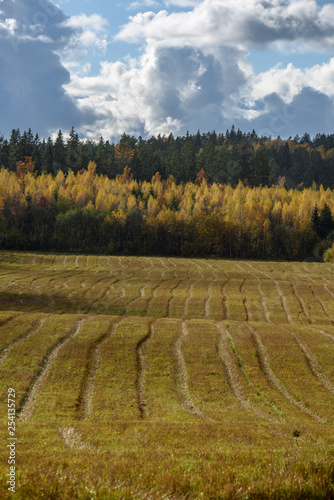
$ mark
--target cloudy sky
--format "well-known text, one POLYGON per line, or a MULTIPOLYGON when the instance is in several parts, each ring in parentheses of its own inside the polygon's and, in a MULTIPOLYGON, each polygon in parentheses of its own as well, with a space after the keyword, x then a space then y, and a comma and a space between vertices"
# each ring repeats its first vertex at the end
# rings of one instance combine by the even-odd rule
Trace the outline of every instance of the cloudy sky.
POLYGON ((66 134, 73 125, 81 137, 98 140, 101 135, 106 139, 117 140, 122 133, 146 137, 159 134, 184 135, 187 130, 191 133, 212 131, 223 132, 233 124, 245 131, 255 130, 260 134, 285 137, 308 133, 312 136, 319 132, 334 133, 334 2, 306 0, 60 0, 56 3, 51 0, 0 0, 0 132, 7 137, 14 127, 24 131, 30 127, 42 137, 53 135, 60 127, 66 134))

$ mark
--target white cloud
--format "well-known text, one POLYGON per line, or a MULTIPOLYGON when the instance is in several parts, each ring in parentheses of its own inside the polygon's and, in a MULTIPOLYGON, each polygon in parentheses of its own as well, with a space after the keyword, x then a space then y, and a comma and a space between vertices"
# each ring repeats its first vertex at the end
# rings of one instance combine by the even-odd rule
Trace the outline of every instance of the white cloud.
POLYGON ((194 7, 200 3, 200 0, 165 0, 164 2, 167 7, 172 6, 180 7, 181 8, 185 8, 194 7))
POLYGON ((308 47, 311 45, 326 49, 331 48, 334 40, 334 17, 327 15, 332 13, 332 6, 325 6, 321 9, 314 0, 297 0, 287 3, 282 0, 204 0, 188 12, 168 13, 164 11, 145 18, 145 24, 143 20, 143 14, 139 14, 130 18, 130 22, 120 31, 116 38, 120 40, 137 43, 141 41, 152 43, 154 42, 171 46, 176 44, 183 45, 191 42, 196 48, 202 48, 210 46, 244 44, 248 46, 263 46, 277 42, 285 45, 295 41, 308 47))
POLYGON ((135 1, 130 4, 127 8, 129 10, 136 10, 142 7, 159 7, 160 3, 155 0, 138 0, 140 1, 135 1))
POLYGON ((75 29, 80 29, 85 30, 88 28, 96 33, 100 32, 104 32, 109 24, 107 20, 102 17, 102 16, 95 14, 88 16, 84 14, 81 14, 77 16, 72 16, 68 18, 63 22, 63 26, 69 27, 75 29))
POLYGON ((109 42, 108 22, 98 14, 66 17, 51 0, 17 0, 13 2, 1 2, 0 23, 0 131, 19 126, 36 128, 42 135, 46 129, 75 126, 86 137, 98 139, 101 134, 106 138, 116 138, 124 132, 137 135, 178 134, 215 129, 222 131, 233 123, 243 129, 256 129, 282 135, 316 131, 326 131, 333 127, 334 76, 334 58, 327 63, 302 70, 290 64, 284 67, 279 65, 257 75, 247 58, 253 47, 303 51, 311 50, 332 50, 334 38, 334 7, 330 4, 321 7, 313 0, 292 0, 288 3, 282 0, 145 0, 132 3, 132 8, 164 6, 190 9, 182 12, 141 12, 129 18, 128 24, 121 28, 114 41, 139 43, 142 53, 138 58, 102 62, 99 75, 91 76, 87 55, 92 52, 101 58, 109 42))

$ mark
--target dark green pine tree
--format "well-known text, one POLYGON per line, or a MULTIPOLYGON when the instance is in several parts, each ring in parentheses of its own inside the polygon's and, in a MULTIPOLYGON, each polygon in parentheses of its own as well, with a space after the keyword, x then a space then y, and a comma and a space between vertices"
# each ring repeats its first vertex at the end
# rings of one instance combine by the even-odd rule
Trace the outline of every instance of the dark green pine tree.
POLYGON ((332 230, 333 232, 334 226, 334 222, 332 216, 331 211, 327 203, 326 202, 320 214, 319 221, 319 233, 318 231, 319 237, 323 239, 327 237, 332 230))
POLYGON ((75 131, 73 125, 72 127, 68 139, 66 143, 66 166, 67 170, 71 169, 75 174, 80 168, 81 163, 80 150, 80 143, 78 134, 75 131))
POLYGON ((65 146, 63 138, 63 135, 61 130, 59 130, 57 137, 54 144, 53 151, 53 172, 55 173, 61 170, 65 172, 67 170, 66 167, 66 153, 65 146))
POLYGON ((9 143, 8 160, 9 166, 9 170, 16 171, 17 162, 23 160, 24 158, 22 155, 22 150, 21 137, 20 130, 18 129, 13 129, 11 135, 9 143))
POLYGON ((268 154, 265 146, 261 145, 257 150, 255 154, 251 163, 251 177, 250 179, 253 186, 265 185, 269 185, 270 181, 270 170, 271 168, 268 154))
POLYGON ((253 183, 251 179, 252 175, 252 164, 254 160, 254 151, 251 144, 248 140, 242 140, 236 148, 236 152, 235 159, 233 166, 232 179, 233 184, 238 184, 239 180, 253 183))
POLYGON ((316 204, 312 213, 311 220, 315 231, 319 236, 319 210, 317 205, 316 204))
POLYGON ((45 146, 43 150, 42 157, 42 163, 43 167, 42 167, 45 172, 54 174, 56 173, 53 169, 53 143, 50 137, 49 137, 45 146))

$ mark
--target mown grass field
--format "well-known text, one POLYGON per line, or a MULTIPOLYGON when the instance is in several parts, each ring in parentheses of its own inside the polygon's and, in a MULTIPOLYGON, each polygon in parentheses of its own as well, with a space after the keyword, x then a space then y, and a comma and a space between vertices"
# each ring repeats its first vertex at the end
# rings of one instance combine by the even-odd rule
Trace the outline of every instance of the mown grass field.
POLYGON ((32 499, 334 499, 334 266, 326 263, 286 263, 154 258, 54 255, 0 252, 0 332, 1 498, 32 499), (16 390, 16 494, 7 491, 8 456, 7 400, 8 387, 16 390))

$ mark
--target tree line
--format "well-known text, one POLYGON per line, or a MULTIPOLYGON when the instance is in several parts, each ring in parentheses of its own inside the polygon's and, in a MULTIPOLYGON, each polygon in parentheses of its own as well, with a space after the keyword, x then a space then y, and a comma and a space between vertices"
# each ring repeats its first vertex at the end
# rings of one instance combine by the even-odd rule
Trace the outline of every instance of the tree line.
POLYGON ((41 139, 29 129, 21 133, 19 129, 13 129, 9 140, 0 135, 0 164, 10 171, 16 171, 18 162, 24 162, 26 157, 31 157, 38 174, 44 173, 56 175, 59 170, 65 173, 72 171, 76 173, 87 168, 88 162, 95 162, 97 166, 96 172, 111 179, 122 173, 126 166, 130 168, 134 179, 138 181, 149 181, 156 172, 160 172, 162 179, 167 180, 171 174, 177 182, 194 182, 198 173, 203 169, 211 183, 230 184, 235 187, 240 180, 246 185, 253 187, 276 184, 283 176, 286 188, 302 189, 315 183, 319 186, 334 188, 334 135, 317 134, 313 139, 307 134, 284 140, 280 138, 260 137, 255 132, 247 133, 237 130, 232 126, 230 130, 219 134, 215 132, 191 134, 182 137, 162 136, 152 137, 148 139, 138 138, 124 134, 116 144, 101 137, 98 142, 81 140, 73 127, 65 140, 61 129, 55 139, 41 139))
POLYGON ((3 166, 0 171, 0 247, 4 249, 141 255, 161 255, 191 257, 207 256, 221 258, 286 259, 290 260, 321 259, 324 251, 333 245, 334 237, 333 229, 334 191, 328 188, 312 186, 295 189, 287 188, 283 181, 269 186, 252 186, 240 180, 237 185, 210 182, 203 168, 199 171, 194 181, 179 182, 171 175, 166 179, 157 171, 149 181, 136 179, 128 166, 113 178, 97 173, 97 164, 91 161, 85 170, 63 172, 61 168, 55 175, 45 171, 38 173, 33 157, 26 157, 24 161, 18 161, 14 172, 3 166))

